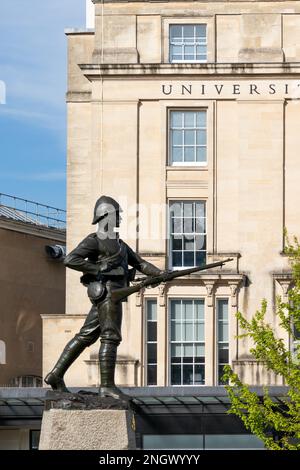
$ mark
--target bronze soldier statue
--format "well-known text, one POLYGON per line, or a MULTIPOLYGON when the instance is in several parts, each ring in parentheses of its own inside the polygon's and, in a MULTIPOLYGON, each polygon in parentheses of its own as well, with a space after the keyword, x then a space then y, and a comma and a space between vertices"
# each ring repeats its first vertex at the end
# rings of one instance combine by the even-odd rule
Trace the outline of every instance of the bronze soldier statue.
POLYGON ((148 286, 154 286, 182 276, 206 269, 221 266, 229 260, 179 271, 165 272, 143 259, 119 238, 118 230, 121 219, 120 213, 122 211, 118 203, 110 197, 103 196, 98 199, 95 206, 93 224, 98 224, 97 231, 89 235, 66 257, 64 262, 67 267, 84 273, 80 280, 88 289, 88 295, 93 305, 82 328, 66 346, 52 371, 46 376, 45 381, 55 391, 68 392, 63 378, 66 371, 86 347, 96 342, 99 337, 101 342, 99 353, 101 384, 98 392, 101 397, 109 396, 118 399, 128 399, 115 384, 114 380, 117 351, 118 346, 121 341, 122 303, 128 296, 148 286), (136 270, 148 276, 137 285, 129 286, 130 281, 134 280, 136 270), (129 265, 134 269, 129 269, 129 265))
POLYGON ((101 341, 99 356, 101 380, 100 395, 118 398, 123 393, 115 386, 114 379, 117 349, 121 341, 122 306, 121 301, 112 303, 106 289, 111 290, 126 287, 134 277, 134 271, 137 270, 148 276, 153 276, 161 273, 160 269, 140 257, 123 241, 119 239, 119 235, 116 230, 119 226, 121 219, 120 215, 121 209, 118 203, 110 197, 103 196, 98 199, 95 206, 93 224, 99 224, 96 232, 89 235, 70 253, 66 257, 64 263, 66 267, 83 272, 81 282, 88 287, 88 293, 93 305, 82 328, 66 346, 52 371, 46 376, 45 381, 54 390, 68 392, 63 378, 66 371, 86 347, 96 342, 99 337, 101 341), (132 266, 134 270, 128 269, 128 265, 132 266))

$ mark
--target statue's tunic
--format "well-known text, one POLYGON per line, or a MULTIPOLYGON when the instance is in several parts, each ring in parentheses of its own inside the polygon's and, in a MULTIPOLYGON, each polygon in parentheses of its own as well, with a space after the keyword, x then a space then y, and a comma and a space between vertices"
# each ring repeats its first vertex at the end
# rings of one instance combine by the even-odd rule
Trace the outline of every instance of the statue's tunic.
MULTIPOLYGON (((81 280, 84 285, 86 285, 93 281, 100 280, 104 283, 110 282, 111 289, 127 286, 132 277, 129 266, 137 270, 146 275, 156 275, 160 273, 160 270, 150 263, 144 260, 127 245, 124 241, 117 239, 99 239, 96 233, 92 233, 85 238, 74 250, 69 253, 65 259, 64 264, 69 268, 83 272, 81 280)), ((100 302, 97 306, 93 305, 82 328, 75 337, 87 345, 93 344, 100 336, 102 342, 120 344, 121 338, 122 306, 120 302, 116 303, 112 303, 109 297, 100 302)))

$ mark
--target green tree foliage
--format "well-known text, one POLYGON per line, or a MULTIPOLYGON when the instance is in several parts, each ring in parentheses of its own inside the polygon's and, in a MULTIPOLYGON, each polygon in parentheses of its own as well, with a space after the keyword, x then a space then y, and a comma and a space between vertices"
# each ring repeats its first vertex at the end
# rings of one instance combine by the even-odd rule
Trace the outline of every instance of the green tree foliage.
POLYGON ((249 350, 255 359, 263 363, 268 371, 272 371, 283 378, 288 390, 286 398, 281 399, 282 404, 276 403, 270 397, 266 386, 263 397, 259 397, 244 384, 228 365, 223 378, 229 384, 226 388, 230 398, 231 406, 229 412, 238 416, 249 430, 263 441, 267 449, 274 450, 300 450, 300 343, 295 341, 299 340, 300 324, 300 245, 296 237, 293 243, 287 242, 286 253, 289 257, 292 270, 292 286, 288 293, 288 299, 284 303, 281 297, 277 297, 276 311, 283 329, 287 331, 295 347, 292 352, 283 339, 278 337, 272 327, 266 320, 267 304, 266 300, 262 300, 261 309, 248 321, 241 313, 237 313, 238 322, 244 333, 238 338, 251 338, 254 346, 249 350))

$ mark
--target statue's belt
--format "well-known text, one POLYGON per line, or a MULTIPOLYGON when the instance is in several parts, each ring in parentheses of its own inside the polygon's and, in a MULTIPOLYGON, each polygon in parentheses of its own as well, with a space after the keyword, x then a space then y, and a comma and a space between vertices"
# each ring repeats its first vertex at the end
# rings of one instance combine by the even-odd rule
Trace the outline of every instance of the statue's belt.
MULTIPOLYGON (((113 279, 124 278, 125 272, 124 267, 120 267, 106 273, 101 273, 99 280, 95 280, 88 283, 87 292, 88 296, 93 304, 96 305, 100 302, 105 299, 107 293, 106 284, 107 281, 113 279)), ((129 282, 133 281, 137 270, 133 268, 128 270, 126 274, 127 285, 129 285, 129 282)))

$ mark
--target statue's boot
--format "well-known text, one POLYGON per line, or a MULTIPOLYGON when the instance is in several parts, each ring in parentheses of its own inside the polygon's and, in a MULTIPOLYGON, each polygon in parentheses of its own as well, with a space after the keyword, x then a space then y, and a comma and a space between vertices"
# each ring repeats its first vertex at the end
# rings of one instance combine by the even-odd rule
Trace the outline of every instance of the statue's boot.
POLYGON ((101 381, 101 385, 99 389, 99 396, 104 397, 110 397, 121 400, 127 401, 131 398, 122 392, 115 384, 114 378, 117 353, 117 345, 112 343, 101 343, 99 354, 100 369, 101 381))
POLYGON ((69 392, 65 384, 63 377, 67 370, 76 359, 82 352, 86 346, 83 342, 78 340, 77 338, 73 338, 66 346, 63 351, 60 357, 52 370, 44 379, 45 383, 51 386, 53 390, 63 392, 69 392))

